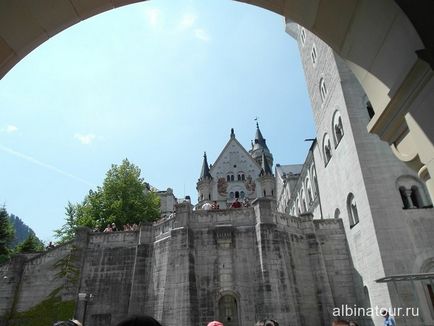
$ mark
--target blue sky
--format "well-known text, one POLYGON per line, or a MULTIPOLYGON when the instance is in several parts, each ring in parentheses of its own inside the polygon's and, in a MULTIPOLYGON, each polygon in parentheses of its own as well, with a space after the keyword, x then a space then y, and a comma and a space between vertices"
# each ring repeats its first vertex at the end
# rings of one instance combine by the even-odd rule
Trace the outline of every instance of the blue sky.
POLYGON ((161 190, 171 187, 179 198, 189 194, 196 199, 195 185, 201 168, 203 151, 207 151, 209 163, 213 163, 229 138, 230 128, 234 128, 238 140, 248 149, 255 132, 255 117, 259 117, 259 123, 276 163, 286 164, 303 162, 310 144, 303 141, 314 136, 313 121, 305 82, 296 43, 285 31, 284 18, 263 9, 232 1, 218 0, 183 1, 175 0, 155 0, 124 7, 104 13, 71 27, 38 47, 11 70, 0 82, 0 203, 4 203, 8 211, 24 220, 43 241, 51 240, 53 231, 64 223, 64 208, 68 201, 75 202, 82 200, 89 190, 101 184, 111 164, 118 164, 125 158, 139 166, 146 181, 161 190))

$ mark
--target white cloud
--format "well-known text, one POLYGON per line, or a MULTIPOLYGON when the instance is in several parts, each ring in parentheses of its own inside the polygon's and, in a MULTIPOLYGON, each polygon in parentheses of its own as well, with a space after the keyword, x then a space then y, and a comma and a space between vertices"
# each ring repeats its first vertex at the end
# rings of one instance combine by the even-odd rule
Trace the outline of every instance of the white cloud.
POLYGON ((194 34, 196 38, 205 42, 208 42, 210 40, 210 36, 209 35, 205 30, 199 28, 194 30, 194 34))
POLYGON ((160 10, 155 8, 150 8, 152 9, 148 9, 145 11, 145 15, 149 25, 152 27, 156 27, 158 24, 160 20, 160 10))
POLYGON ((95 139, 97 137, 93 134, 85 134, 75 133, 74 136, 74 138, 81 142, 82 144, 87 145, 91 144, 95 139))
POLYGON ((1 131, 8 133, 13 133, 19 130, 18 129, 16 126, 12 125, 7 125, 6 127, 1 129, 1 131))
POLYGON ((180 28, 183 29, 187 29, 192 27, 196 21, 197 18, 196 15, 192 14, 193 13, 188 13, 183 16, 179 24, 180 28))

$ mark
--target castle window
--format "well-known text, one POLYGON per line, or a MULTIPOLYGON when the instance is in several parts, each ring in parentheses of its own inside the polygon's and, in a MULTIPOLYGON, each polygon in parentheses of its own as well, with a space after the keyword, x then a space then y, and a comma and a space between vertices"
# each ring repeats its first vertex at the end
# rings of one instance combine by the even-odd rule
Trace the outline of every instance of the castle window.
POLYGON ((335 146, 336 147, 340 142, 344 134, 344 131, 342 122, 342 118, 338 110, 334 113, 332 125, 333 135, 335 146))
POLYGON ((400 186, 399 189, 400 194, 403 205, 403 209, 407 209, 410 208, 411 204, 411 197, 409 198, 407 197, 406 190, 404 186, 400 186))
POLYGON ((309 178, 307 178, 305 182, 305 186, 307 194, 307 200, 310 206, 311 202, 312 204, 313 199, 310 183, 309 178))
POLYGON ((234 192, 230 192, 229 195, 230 199, 233 199, 234 197, 234 192))
POLYGON ((245 179, 245 175, 243 173, 241 176, 242 181, 246 180, 245 179))
POLYGON ((347 198, 347 206, 350 228, 354 227, 355 225, 359 223, 359 217, 358 213, 357 204, 355 200, 354 195, 351 193, 350 193, 347 198))
POLYGON ((323 77, 322 79, 321 77, 319 85, 321 99, 323 103, 324 102, 328 93, 328 91, 323 77))
POLYGON ((240 194, 237 190, 235 193, 235 198, 240 198, 240 194))
POLYGON ((315 168, 313 164, 312 165, 310 168, 310 174, 313 181, 313 184, 311 185, 313 190, 313 198, 315 198, 317 197, 318 189, 317 179, 316 177, 315 168))
POLYGON ((306 32, 304 28, 301 28, 300 37, 302 45, 304 45, 306 40, 306 32))
POLYGON ((340 212, 339 208, 336 208, 334 215, 334 218, 339 218, 340 216, 340 212))
POLYGON ((329 136, 326 133, 323 140, 323 153, 325 165, 327 165, 330 160, 332 156, 331 151, 331 144, 329 136))
POLYGON ((311 51, 311 56, 312 62, 315 66, 317 59, 317 52, 315 44, 314 43, 311 51))
POLYGON ((415 185, 414 184, 411 188, 411 199, 413 203, 414 206, 418 208, 422 208, 424 206, 423 203, 422 199, 420 195, 418 187, 415 185))
POLYGON ((234 175, 231 175, 230 178, 231 181, 234 181, 234 175))
POLYGON ((397 181, 397 187, 401 198, 402 204, 402 209, 412 209, 417 208, 432 207, 432 205, 430 204, 425 186, 415 177, 409 175, 399 177, 397 181))
POLYGON ((240 193, 240 198, 243 199, 245 198, 245 193, 246 192, 242 191, 240 193))
POLYGON ((230 179, 230 175, 227 175, 227 180, 229 183, 230 179))

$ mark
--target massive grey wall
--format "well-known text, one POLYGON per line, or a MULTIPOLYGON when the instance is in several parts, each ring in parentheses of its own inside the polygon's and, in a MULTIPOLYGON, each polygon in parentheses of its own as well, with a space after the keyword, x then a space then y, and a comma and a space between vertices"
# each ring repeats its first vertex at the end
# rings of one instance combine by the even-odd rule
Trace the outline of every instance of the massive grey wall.
POLYGON ((323 221, 313 221, 311 216, 293 217, 277 212, 275 200, 259 199, 250 208, 209 211, 193 211, 189 203, 178 205, 175 217, 163 220, 153 225, 143 225, 138 232, 93 233, 85 230, 80 231, 76 242, 26 261, 18 260, 12 265, 2 266, 2 271, 8 270, 22 276, 14 282, 0 285, 2 296, 1 308, 2 314, 11 309, 19 311, 27 310, 43 300, 49 293, 63 284, 65 280, 59 279, 52 270, 52 265, 66 256, 71 249, 77 253, 76 260, 79 271, 79 280, 72 292, 92 294, 92 299, 86 303, 77 301, 75 315, 82 320, 85 312, 87 326, 113 325, 128 314, 137 313, 147 313, 153 315, 166 326, 185 325, 204 325, 208 321, 220 318, 227 326, 252 325, 260 318, 271 317, 277 319, 284 325, 317 325, 330 323, 332 309, 341 302, 356 302, 352 281, 353 268, 341 220, 323 221), (17 299, 11 307, 12 297, 17 299))

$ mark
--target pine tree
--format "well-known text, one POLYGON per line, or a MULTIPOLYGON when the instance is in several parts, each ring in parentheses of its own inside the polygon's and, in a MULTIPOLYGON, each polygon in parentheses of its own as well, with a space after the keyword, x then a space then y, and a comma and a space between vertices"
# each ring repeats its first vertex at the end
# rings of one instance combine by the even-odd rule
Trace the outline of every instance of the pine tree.
POLYGON ((14 238, 14 230, 9 220, 9 216, 4 206, 3 208, 0 208, 0 263, 2 263, 8 259, 10 255, 10 249, 7 247, 14 238))
POLYGON ((25 239, 25 240, 16 246, 15 251, 17 253, 34 253, 43 251, 44 249, 43 243, 32 233, 25 239))

